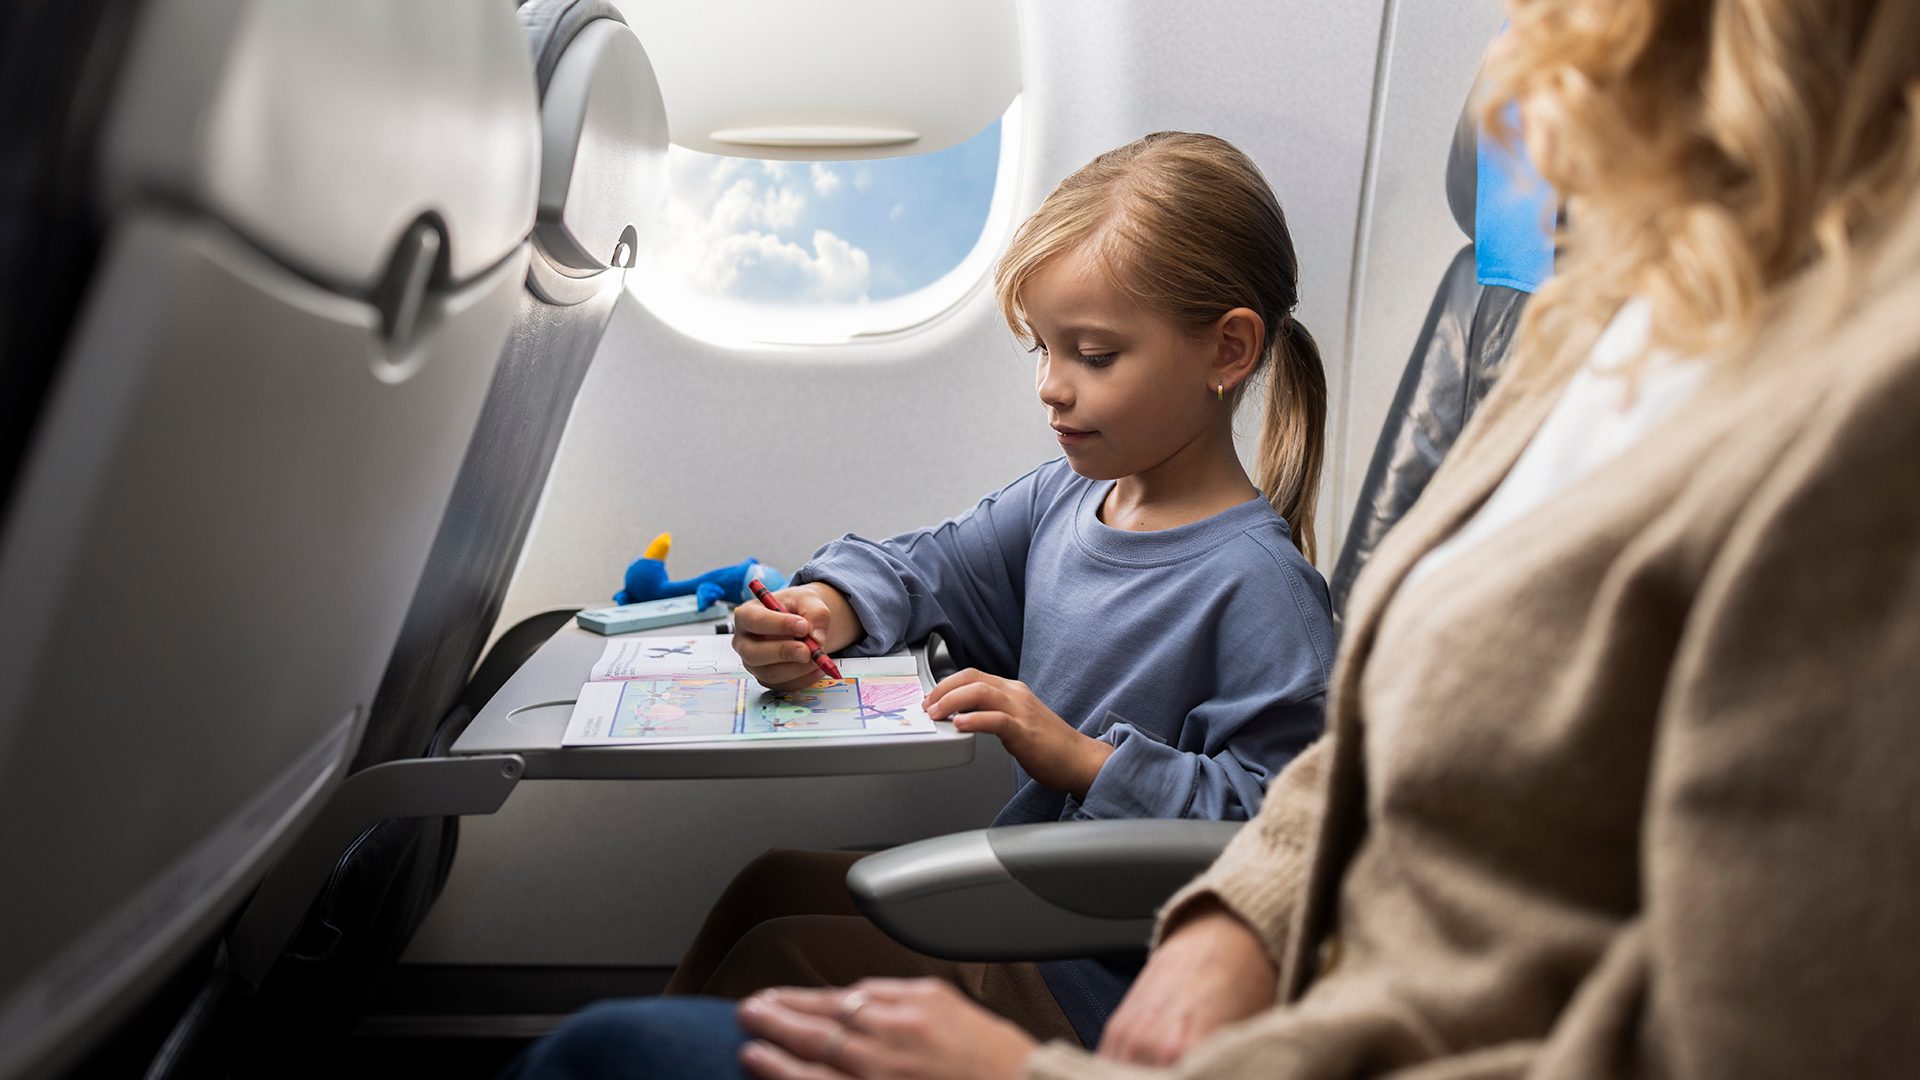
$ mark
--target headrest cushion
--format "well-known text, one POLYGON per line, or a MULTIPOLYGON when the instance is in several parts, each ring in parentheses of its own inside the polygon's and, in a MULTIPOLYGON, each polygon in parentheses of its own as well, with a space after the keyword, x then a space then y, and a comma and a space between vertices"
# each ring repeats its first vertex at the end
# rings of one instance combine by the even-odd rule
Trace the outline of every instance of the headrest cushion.
POLYGON ((1447 162, 1445 182, 1448 205, 1458 226, 1469 239, 1474 238, 1478 158, 1478 128, 1476 94, 1470 91, 1457 120, 1447 162))
POLYGON ((625 24, 625 16, 608 0, 524 0, 517 9, 517 15, 527 39, 534 62, 536 86, 543 97, 561 56, 580 30, 591 22, 603 19, 625 24))

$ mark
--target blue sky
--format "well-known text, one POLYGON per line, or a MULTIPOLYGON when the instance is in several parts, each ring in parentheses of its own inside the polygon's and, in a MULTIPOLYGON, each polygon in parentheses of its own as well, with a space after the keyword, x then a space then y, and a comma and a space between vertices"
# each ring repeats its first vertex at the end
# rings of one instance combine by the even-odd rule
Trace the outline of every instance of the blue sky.
POLYGON ((672 278, 705 295, 769 303, 855 303, 892 298, 922 288, 958 264, 973 247, 985 222, 998 165, 1000 123, 996 121, 970 140, 945 150, 908 157, 846 162, 775 162, 707 155, 674 147, 670 151, 666 234, 657 255, 672 278))

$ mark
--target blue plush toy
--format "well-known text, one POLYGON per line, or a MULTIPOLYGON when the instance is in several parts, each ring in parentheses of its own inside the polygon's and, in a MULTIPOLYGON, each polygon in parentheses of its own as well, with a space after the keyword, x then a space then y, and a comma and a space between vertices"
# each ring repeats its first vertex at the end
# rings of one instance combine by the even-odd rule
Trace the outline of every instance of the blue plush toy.
POLYGON ((777 570, 753 558, 679 581, 669 580, 664 563, 671 545, 671 533, 661 533, 652 540, 641 557, 631 563, 625 572, 625 588, 613 596, 615 604, 625 605, 690 594, 697 596, 699 610, 705 610, 716 600, 723 599, 736 604, 750 598, 748 581, 757 578, 769 589, 777 590, 787 585, 787 578, 777 570))

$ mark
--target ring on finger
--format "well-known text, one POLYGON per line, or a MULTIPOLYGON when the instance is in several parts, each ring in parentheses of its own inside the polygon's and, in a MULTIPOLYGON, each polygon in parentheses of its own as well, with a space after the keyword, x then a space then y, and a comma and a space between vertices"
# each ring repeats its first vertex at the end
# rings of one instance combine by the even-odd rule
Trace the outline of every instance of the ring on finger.
POLYGON ((853 1027, 855 1016, 870 1001, 866 991, 856 989, 847 994, 835 1011, 834 1018, 843 1026, 849 1028, 853 1027))
POLYGON ((839 1069, 838 1057, 851 1032, 849 1027, 843 1025, 836 1028, 828 1037, 822 1048, 820 1061, 831 1068, 839 1069))

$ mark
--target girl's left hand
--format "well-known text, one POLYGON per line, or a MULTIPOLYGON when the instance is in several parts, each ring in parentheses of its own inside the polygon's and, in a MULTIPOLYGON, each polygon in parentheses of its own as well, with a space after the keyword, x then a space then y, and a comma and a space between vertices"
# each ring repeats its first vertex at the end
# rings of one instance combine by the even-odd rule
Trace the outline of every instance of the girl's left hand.
POLYGON ((750 1073, 765 1080, 836 1080, 841 1077, 928 1080, 979 1078, 1013 1080, 1021 1075, 1036 1043, 1017 1026, 984 1010, 941 979, 866 979, 847 989, 779 988, 760 992, 743 1001, 737 1013, 742 1027, 758 1039, 742 1050, 741 1061, 750 1073))
POLYGON ((991 675, 970 667, 939 682, 923 701, 923 706, 934 720, 952 719, 957 731, 996 734, 1028 774, 1047 788, 1068 792, 1083 801, 1113 746, 1085 735, 1047 708, 1024 683, 991 675))

